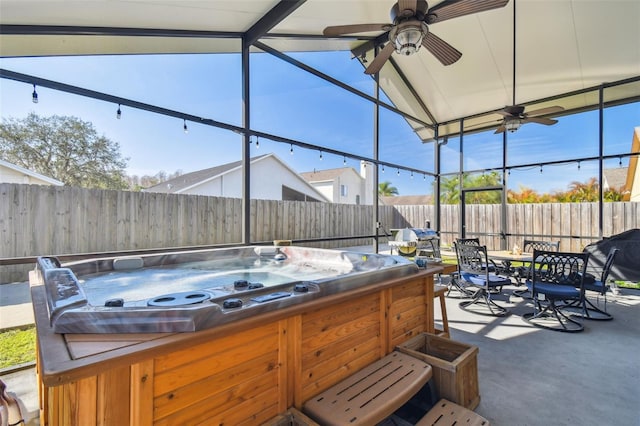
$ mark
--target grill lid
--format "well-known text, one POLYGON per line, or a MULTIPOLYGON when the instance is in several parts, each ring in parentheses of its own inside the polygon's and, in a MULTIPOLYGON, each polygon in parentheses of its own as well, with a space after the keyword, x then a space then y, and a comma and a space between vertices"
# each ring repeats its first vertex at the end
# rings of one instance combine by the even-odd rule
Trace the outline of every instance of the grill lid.
POLYGON ((420 241, 434 239, 438 238, 436 231, 432 229, 428 228, 405 228, 398 231, 395 236, 395 241, 420 241))

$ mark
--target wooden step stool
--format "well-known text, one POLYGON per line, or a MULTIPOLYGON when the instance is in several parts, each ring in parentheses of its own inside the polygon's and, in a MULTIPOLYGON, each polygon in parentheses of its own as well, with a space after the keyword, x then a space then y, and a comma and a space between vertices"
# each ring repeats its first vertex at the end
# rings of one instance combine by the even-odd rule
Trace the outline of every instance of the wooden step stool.
POLYGON ((341 426, 372 425, 382 421, 403 405, 427 383, 432 375, 431 366, 425 362, 409 355, 394 351, 309 400, 303 404, 303 412, 324 426, 341 426))
POLYGON ((442 398, 423 418, 418 421, 415 426, 450 426, 454 425, 475 426, 490 426, 490 422, 476 413, 459 405, 442 398))

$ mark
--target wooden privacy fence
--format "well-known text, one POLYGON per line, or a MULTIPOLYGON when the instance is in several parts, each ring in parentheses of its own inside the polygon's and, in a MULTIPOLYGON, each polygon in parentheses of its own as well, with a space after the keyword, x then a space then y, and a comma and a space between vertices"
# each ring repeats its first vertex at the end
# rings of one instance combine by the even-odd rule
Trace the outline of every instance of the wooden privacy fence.
MULTIPOLYGON (((48 186, 8 184, 0 184, 0 229, 1 233, 0 257, 19 257, 45 254, 82 253, 147 249, 154 248, 240 243, 242 239, 242 199, 206 196, 103 190, 48 186)), ((372 206, 269 200, 251 200, 251 240, 257 242, 271 241, 275 239, 302 239, 347 237, 361 235, 370 235, 374 232, 372 206)), ((325 247, 360 244, 362 238, 345 242, 326 242, 325 247)), ((393 208, 381 208, 382 222, 388 221, 393 208)))
MULTIPOLYGON (((0 258, 28 257, 42 255, 84 253, 240 243, 242 239, 242 200, 232 198, 88 189, 64 187, 12 184, 0 184, 0 258)), ((277 239, 307 240, 341 238, 347 239, 308 243, 316 247, 329 248, 372 244, 371 238, 352 238, 375 233, 373 206, 291 201, 251 200, 251 242, 267 242, 277 239)), ((508 205, 507 234, 567 236, 559 239, 563 250, 580 250, 593 238, 569 238, 598 236, 598 203, 554 203, 508 205)), ((380 206, 378 214, 384 230, 406 227, 424 227, 427 220, 435 227, 434 206, 380 206)), ((639 227, 640 203, 621 202, 604 204, 604 236, 639 227)), ((500 205, 468 205, 467 210, 467 229, 485 233, 500 233, 500 205)), ((441 211, 442 244, 448 245, 457 237, 459 221, 458 205, 443 205, 441 211)), ((0 266, 0 283, 26 279, 24 266, 0 266)), ((500 248, 500 237, 481 237, 481 241, 491 248, 500 248)), ((521 244, 523 237, 507 237, 506 245, 521 244)))
MULTIPOLYGON (((242 200, 234 198, 104 190, 49 186, 10 184, 0 184, 0 258, 30 257, 41 255, 86 253, 242 243, 242 200)), ((269 242, 275 239, 289 239, 296 240, 361 236, 374 234, 373 206, 367 206, 291 201, 251 200, 251 242, 269 242)), ((26 271, 30 266, 0 266, 0 283, 26 279, 26 271)), ((371 238, 352 238, 345 240, 314 242, 309 245, 326 248, 371 244, 371 238)), ((381 223, 392 223, 393 207, 382 207, 379 214, 381 223)))
MULTIPOLYGON (((507 205, 505 239, 503 244, 505 248, 511 248, 515 244, 521 246, 524 239, 560 241, 560 249, 564 251, 582 251, 584 246, 599 239, 599 222, 598 203, 592 202, 578 203, 512 204, 507 205)), ((487 245, 489 249, 501 249, 502 238, 498 235, 501 229, 501 206, 493 204, 466 205, 466 231, 468 237, 475 237, 475 232, 497 235, 479 235, 482 244, 487 245)), ((608 202, 603 204, 603 238, 631 229, 640 227, 640 203, 628 202, 608 202)), ((459 205, 442 205, 441 210, 441 244, 450 245, 459 234, 459 205)))

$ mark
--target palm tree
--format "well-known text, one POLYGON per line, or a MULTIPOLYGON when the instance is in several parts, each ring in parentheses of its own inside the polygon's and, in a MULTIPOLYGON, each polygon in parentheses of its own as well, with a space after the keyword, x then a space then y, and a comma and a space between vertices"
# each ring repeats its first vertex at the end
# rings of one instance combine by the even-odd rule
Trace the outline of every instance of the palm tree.
POLYGON ((399 194, 398 189, 393 186, 392 187, 390 182, 387 181, 379 183, 378 194, 381 196, 394 196, 399 194))
POLYGON ((596 177, 591 177, 588 181, 584 183, 575 181, 569 185, 571 197, 573 202, 598 201, 599 191, 599 185, 596 177))
POLYGON ((459 184, 459 180, 458 176, 453 176, 446 178, 441 179, 441 203, 446 204, 459 204, 460 197, 459 184))

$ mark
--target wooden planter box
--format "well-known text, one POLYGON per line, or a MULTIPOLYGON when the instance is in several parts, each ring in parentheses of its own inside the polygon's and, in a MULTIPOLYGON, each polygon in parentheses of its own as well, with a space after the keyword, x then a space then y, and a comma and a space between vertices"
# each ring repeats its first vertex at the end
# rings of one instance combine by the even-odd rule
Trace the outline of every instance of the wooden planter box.
POLYGON ((480 403, 478 380, 477 359, 478 347, 451 340, 446 338, 427 333, 422 333, 397 346, 398 350, 423 360, 432 366, 434 381, 440 398, 445 398, 473 411, 480 403))

